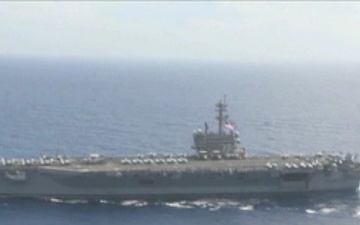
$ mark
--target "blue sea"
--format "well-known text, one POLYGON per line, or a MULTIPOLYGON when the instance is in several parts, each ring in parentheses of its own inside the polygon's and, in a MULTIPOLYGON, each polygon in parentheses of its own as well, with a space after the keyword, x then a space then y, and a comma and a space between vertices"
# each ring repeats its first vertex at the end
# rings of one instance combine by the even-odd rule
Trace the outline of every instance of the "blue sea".
MULTIPOLYGON (((249 155, 308 154, 325 151, 360 153, 360 66, 335 64, 266 64, 144 61, 23 58, 0 58, 0 155, 5 158, 26 157, 37 157, 43 154, 64 154, 74 156, 83 156, 93 152, 108 155, 125 155, 154 152, 161 153, 192 153, 192 130, 203 127, 204 121, 208 122, 210 130, 216 130, 214 104, 226 95, 230 119, 236 122, 243 144, 249 155)), ((65 201, 60 199, 38 200, 0 199, 0 225, 10 225, 104 224, 163 225, 192 224, 196 225, 291 224, 360 224, 360 194, 331 193, 323 195, 291 198, 201 199, 194 201, 160 202, 126 201, 122 202, 112 201, 89 202, 79 199, 65 201)))

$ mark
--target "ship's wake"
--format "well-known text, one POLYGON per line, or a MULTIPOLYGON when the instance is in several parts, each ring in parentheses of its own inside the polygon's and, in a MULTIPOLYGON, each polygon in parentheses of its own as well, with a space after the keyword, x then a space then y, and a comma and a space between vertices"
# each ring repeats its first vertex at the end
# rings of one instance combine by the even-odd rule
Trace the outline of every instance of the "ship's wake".
POLYGON ((314 209, 308 208, 310 209, 305 209, 305 212, 308 214, 328 214, 337 213, 341 211, 341 207, 323 207, 325 208, 314 209))
POLYGON ((353 216, 360 219, 360 205, 355 211, 354 215, 353 216))
MULTIPOLYGON (((79 204, 91 204, 110 205, 126 207, 162 207, 180 209, 203 209, 211 211, 216 211, 222 209, 238 209, 242 211, 250 211, 254 210, 257 204, 261 204, 261 200, 253 200, 245 201, 222 199, 207 199, 188 201, 183 200, 181 201, 151 201, 131 200, 119 201, 105 200, 100 200, 94 201, 82 199, 71 199, 49 198, 44 198, 40 201, 50 202, 56 204, 72 204, 70 205, 79 204)), ((263 202, 267 202, 264 199, 263 202)))
MULTIPOLYGON (((231 199, 205 199, 191 200, 169 201, 156 201, 130 200, 122 201, 105 199, 101 200, 70 199, 52 198, 46 198, 40 199, 40 203, 42 202, 46 204, 50 203, 57 205, 79 205, 78 207, 82 207, 81 205, 90 205, 95 207, 104 206, 109 207, 116 210, 136 208, 152 207, 152 209, 179 210, 204 210, 210 212, 221 211, 225 212, 230 210, 233 212, 244 213, 263 212, 267 213, 269 212, 302 213, 310 217, 333 215, 331 216, 345 215, 360 219, 360 198, 359 194, 351 195, 333 195, 322 195, 306 198, 299 197, 291 198, 253 198, 231 199)), ((21 204, 25 201, 30 201, 35 202, 39 200, 15 200, 11 198, 0 198, 0 205, 3 207, 13 204, 21 204)))
POLYGON ((81 199, 61 199, 55 198, 51 198, 49 199, 42 199, 45 201, 49 201, 53 203, 57 203, 70 204, 88 204, 89 202, 89 201, 81 199))

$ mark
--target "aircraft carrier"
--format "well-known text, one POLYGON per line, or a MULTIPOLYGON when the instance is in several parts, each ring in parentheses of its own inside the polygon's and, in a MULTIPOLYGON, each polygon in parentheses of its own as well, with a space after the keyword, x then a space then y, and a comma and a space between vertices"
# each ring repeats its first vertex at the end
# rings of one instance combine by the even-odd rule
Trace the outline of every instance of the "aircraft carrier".
POLYGON ((219 101, 216 105, 218 128, 216 132, 209 131, 206 121, 204 130, 198 129, 193 132, 195 154, 191 155, 181 154, 142 154, 131 156, 104 157, 98 154, 91 154, 87 157, 69 157, 62 155, 50 156, 28 159, 0 159, 0 195, 8 197, 82 199, 90 199, 94 200, 109 199, 130 200, 128 199, 147 200, 232 197, 268 194, 272 195, 297 194, 334 191, 355 191, 359 188, 360 172, 360 165, 356 155, 340 153, 325 153, 319 152, 312 155, 272 156, 247 156, 245 149, 240 146, 239 134, 234 123, 228 122, 226 99, 219 101))

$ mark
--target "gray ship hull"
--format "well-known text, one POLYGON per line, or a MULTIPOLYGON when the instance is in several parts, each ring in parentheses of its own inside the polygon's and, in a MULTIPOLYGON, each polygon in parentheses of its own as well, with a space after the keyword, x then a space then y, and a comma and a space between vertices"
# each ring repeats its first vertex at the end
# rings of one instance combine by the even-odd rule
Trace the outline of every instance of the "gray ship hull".
POLYGON ((0 195, 11 197, 42 198, 82 199, 99 200, 103 199, 120 200, 136 199, 149 200, 172 199, 216 198, 231 197, 294 194, 293 195, 310 193, 336 191, 356 191, 359 186, 360 175, 358 171, 346 169, 335 169, 330 171, 322 169, 292 169, 280 168, 274 169, 260 166, 260 161, 265 166, 264 159, 259 159, 259 165, 252 159, 251 164, 258 165, 254 168, 249 168, 244 160, 213 161, 213 167, 208 167, 205 161, 193 162, 202 165, 202 169, 192 167, 192 161, 185 165, 169 165, 161 167, 155 165, 137 166, 119 166, 109 165, 110 162, 100 166, 75 165, 74 168, 67 166, 62 167, 44 166, 27 168, 19 166, 16 171, 21 171, 26 175, 26 179, 10 179, 6 174, 10 171, 14 171, 14 167, 3 167, 0 171, 0 195), (88 170, 94 166, 95 170, 88 170))

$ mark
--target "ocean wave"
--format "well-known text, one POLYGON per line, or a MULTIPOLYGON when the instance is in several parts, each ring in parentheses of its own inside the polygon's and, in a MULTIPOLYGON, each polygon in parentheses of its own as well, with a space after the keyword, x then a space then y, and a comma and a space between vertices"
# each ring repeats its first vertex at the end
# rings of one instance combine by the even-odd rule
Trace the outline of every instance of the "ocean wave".
POLYGON ((329 215, 346 213, 355 218, 360 218, 360 208, 358 204, 350 206, 342 201, 333 201, 327 202, 311 201, 306 203, 302 202, 297 203, 292 201, 274 201, 270 199, 243 199, 239 200, 221 199, 205 199, 189 201, 191 200, 171 201, 156 201, 156 202, 140 200, 127 200, 119 201, 104 199, 96 201, 92 201, 83 199, 72 199, 50 198, 39 199, 41 200, 56 204, 69 204, 73 205, 80 204, 98 204, 132 208, 133 207, 166 207, 176 209, 196 209, 207 210, 213 212, 221 210, 237 210, 245 213, 253 211, 286 211, 301 212, 310 215, 329 215))
POLYGON ((69 200, 54 198, 50 198, 49 201, 53 203, 57 203, 72 204, 86 204, 90 202, 88 200, 78 199, 73 199, 69 200))
POLYGON ((327 207, 325 208, 320 209, 320 213, 325 214, 329 214, 334 213, 340 211, 338 210, 340 209, 336 208, 327 207))
POLYGON ((325 208, 321 208, 317 210, 315 209, 305 209, 305 212, 308 214, 331 214, 339 212, 341 209, 341 207, 323 207, 325 208))
POLYGON ((245 202, 229 200, 197 200, 193 201, 189 201, 167 202, 162 202, 158 204, 166 206, 168 206, 166 207, 185 209, 197 208, 202 209, 206 209, 210 211, 218 211, 218 210, 227 208, 228 209, 238 209, 242 211, 253 211, 254 209, 255 203, 251 201, 249 202, 245 202))
POLYGON ((119 202, 113 201, 102 199, 100 200, 99 201, 100 204, 109 205, 119 205, 119 202))
POLYGON ((129 200, 125 201, 123 201, 120 203, 122 206, 126 206, 141 207, 147 206, 149 203, 145 201, 129 200))
POLYGON ((196 200, 198 201, 193 201, 190 203, 196 207, 203 208, 207 208, 213 206, 213 203, 210 202, 205 200, 196 200))
POLYGON ((170 207, 175 208, 186 209, 190 209, 194 208, 194 207, 186 202, 180 201, 182 202, 165 202, 164 205, 170 207))
POLYGON ((254 209, 254 205, 243 205, 245 206, 240 206, 239 209, 243 211, 253 211, 254 209))
POLYGON ((306 209, 305 212, 309 214, 317 214, 318 212, 316 210, 310 209, 306 209))
POLYGON ((188 204, 190 204, 196 207, 208 209, 212 211, 215 211, 221 208, 232 208, 236 207, 240 205, 240 202, 228 200, 200 200, 196 201, 193 201, 188 204))
POLYGON ((354 215, 352 215, 356 218, 360 218, 360 207, 358 207, 355 211, 354 215))
POLYGON ((221 209, 223 207, 219 206, 214 206, 216 207, 211 207, 210 206, 209 211, 217 211, 221 209))

